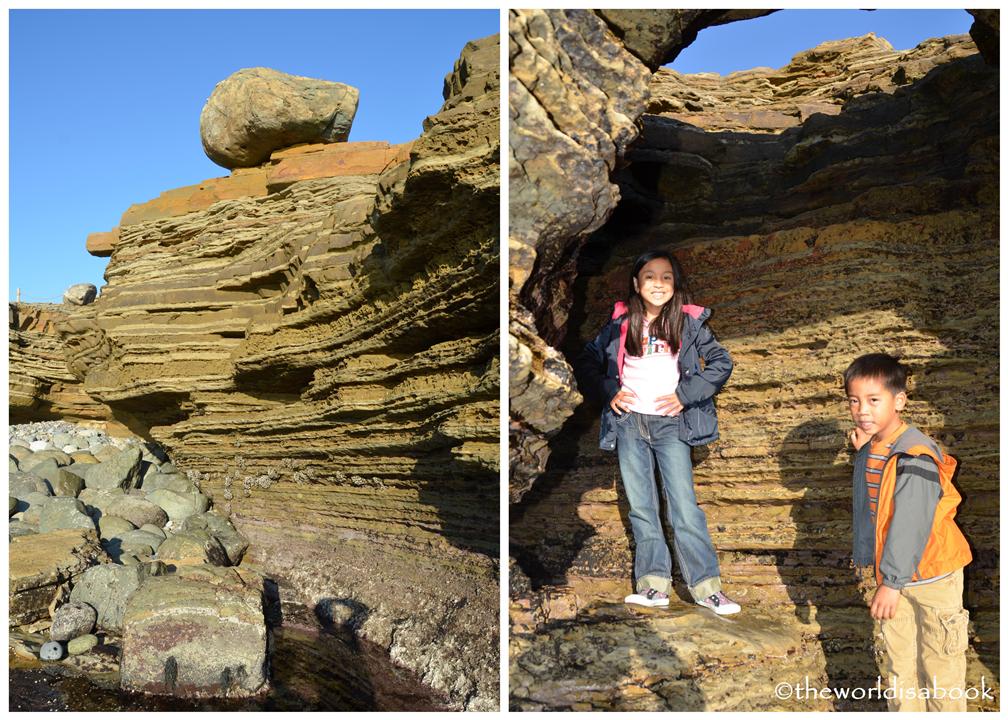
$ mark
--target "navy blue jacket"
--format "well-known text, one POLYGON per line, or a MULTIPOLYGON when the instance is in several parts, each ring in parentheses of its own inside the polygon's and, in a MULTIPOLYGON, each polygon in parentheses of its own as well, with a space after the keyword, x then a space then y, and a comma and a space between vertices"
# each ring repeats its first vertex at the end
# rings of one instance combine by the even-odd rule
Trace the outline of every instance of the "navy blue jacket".
MULTIPOLYGON (((733 363, 727 350, 717 342, 705 322, 710 315, 710 309, 692 305, 685 305, 682 344, 678 355, 679 383, 675 392, 683 406, 680 416, 680 439, 692 446, 710 443, 719 437, 716 410, 712 399, 732 374, 733 363), (704 359, 704 367, 700 366, 700 358, 704 359)), ((612 317, 593 341, 587 343, 573 363, 581 393, 603 405, 600 427, 600 449, 613 450, 616 445, 616 431, 610 402, 620 389, 620 366, 625 347, 625 327, 628 317, 624 303, 617 302, 612 317)))

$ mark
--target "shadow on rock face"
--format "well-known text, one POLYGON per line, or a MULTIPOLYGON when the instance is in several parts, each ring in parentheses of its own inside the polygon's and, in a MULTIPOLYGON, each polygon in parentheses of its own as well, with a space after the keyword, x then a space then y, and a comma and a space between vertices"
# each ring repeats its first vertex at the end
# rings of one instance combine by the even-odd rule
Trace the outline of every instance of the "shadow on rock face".
MULTIPOLYGON (((873 622, 868 612, 865 595, 855 570, 849 567, 852 543, 851 526, 851 464, 836 464, 838 453, 845 453, 847 428, 834 417, 810 419, 795 427, 784 439, 778 455, 781 483, 786 489, 803 495, 791 504, 791 516, 795 534, 792 549, 781 552, 777 567, 796 616, 800 623, 819 625, 817 637, 825 658, 825 671, 830 687, 866 688, 875 686, 877 668, 872 646, 873 622)), ((865 710, 864 701, 848 707, 838 700, 836 710, 865 710)), ((875 709, 885 709, 881 702, 875 709)))

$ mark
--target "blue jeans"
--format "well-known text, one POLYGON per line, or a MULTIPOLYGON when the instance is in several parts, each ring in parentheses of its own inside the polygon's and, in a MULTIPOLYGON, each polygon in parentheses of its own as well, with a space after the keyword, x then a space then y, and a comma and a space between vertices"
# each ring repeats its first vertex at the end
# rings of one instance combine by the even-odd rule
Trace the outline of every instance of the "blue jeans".
POLYGON ((666 511, 666 520, 674 535, 673 545, 679 567, 694 599, 702 599, 721 590, 718 560, 709 533, 705 514, 697 504, 693 482, 690 446, 679 439, 679 418, 625 412, 615 418, 617 433, 617 448, 622 479, 630 507, 629 516, 636 546, 634 569, 636 592, 643 592, 650 588, 670 594, 671 559, 669 549, 659 516, 660 506, 654 474, 654 464, 657 459, 666 511))

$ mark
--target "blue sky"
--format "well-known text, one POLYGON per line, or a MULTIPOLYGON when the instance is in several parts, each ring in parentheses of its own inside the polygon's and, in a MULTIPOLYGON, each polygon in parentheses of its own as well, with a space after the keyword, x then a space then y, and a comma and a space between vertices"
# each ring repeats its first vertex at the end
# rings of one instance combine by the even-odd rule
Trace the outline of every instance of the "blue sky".
MULTIPOLYGON (((422 119, 440 108, 442 83, 466 41, 498 32, 497 10, 441 11, 346 11, 180 11, 11 11, 10 16, 10 245, 9 298, 21 287, 24 301, 59 302, 64 289, 75 282, 90 282, 101 288, 107 259, 90 257, 84 249, 87 234, 114 228, 129 205, 151 199, 164 191, 228 173, 205 157, 199 139, 199 112, 214 85, 241 67, 268 66, 290 73, 349 83, 361 88, 361 98, 350 139, 402 142, 420 135, 422 119)), ((670 66, 681 72, 729 72, 759 66, 782 67, 796 54, 822 42, 874 32, 904 50, 929 37, 968 32, 972 19, 964 10, 783 10, 765 17, 706 29, 670 66)))
POLYGON ((20 286, 24 302, 60 302, 65 288, 80 281, 102 286, 107 259, 88 256, 84 244, 88 233, 113 229, 129 205, 150 200, 164 191, 229 173, 206 158, 199 137, 199 113, 215 84, 242 67, 265 66, 294 74, 348 83, 362 90, 350 140, 406 141, 421 135, 423 119, 441 108, 443 81, 467 41, 499 32, 497 10, 435 11, 256 11, 31 11, 10 11, 10 205, 9 299, 20 286))
POLYGON ((968 32, 974 18, 964 10, 847 10, 783 10, 758 18, 705 29, 699 33, 696 41, 684 50, 668 67, 682 73, 715 72, 725 75, 731 72, 762 66, 777 68, 787 65, 793 56, 826 41, 860 36, 872 32, 890 42, 897 51, 911 49, 925 39, 968 32))

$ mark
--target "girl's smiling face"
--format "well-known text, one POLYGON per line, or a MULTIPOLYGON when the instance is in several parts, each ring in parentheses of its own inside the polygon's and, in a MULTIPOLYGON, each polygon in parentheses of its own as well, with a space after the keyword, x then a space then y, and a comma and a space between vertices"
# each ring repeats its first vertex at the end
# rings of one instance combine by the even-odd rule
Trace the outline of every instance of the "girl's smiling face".
POLYGON ((672 299, 675 288, 674 283, 674 275, 672 265, 667 259, 659 257, 652 260, 642 267, 635 280, 635 288, 643 303, 646 312, 649 318, 657 316, 660 312, 663 305, 672 299))

